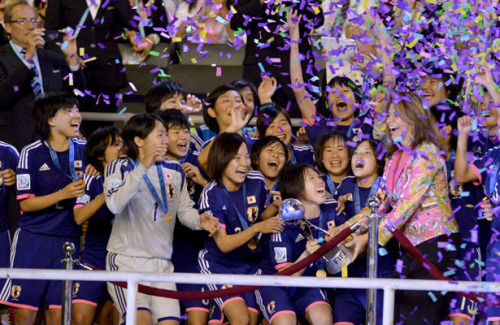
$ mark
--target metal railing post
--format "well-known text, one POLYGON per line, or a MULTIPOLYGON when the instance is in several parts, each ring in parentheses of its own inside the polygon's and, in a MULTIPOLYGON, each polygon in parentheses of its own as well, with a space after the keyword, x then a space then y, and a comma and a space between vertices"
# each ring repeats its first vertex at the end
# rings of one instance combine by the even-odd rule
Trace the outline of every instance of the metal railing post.
MULTIPOLYGON (((62 299, 62 306, 61 325, 71 325, 72 294, 73 282, 72 280, 67 280, 63 282, 62 299)), ((65 242, 62 248, 65 257, 62 261, 64 265, 64 270, 73 270, 73 260, 72 256, 75 252, 75 245, 70 242, 65 242)))
POLYGON ((393 325, 394 321, 394 315, 395 293, 395 289, 392 287, 384 287, 384 292, 383 313, 383 325, 393 325))
POLYGON ((129 279, 128 281, 127 279, 127 302, 126 321, 126 325, 132 325, 136 324, 137 320, 137 305, 138 285, 137 280, 133 279, 129 279))
MULTIPOLYGON (((371 212, 368 218, 369 226, 368 233, 369 237, 368 241, 367 258, 367 262, 368 278, 373 279, 377 279, 378 250, 378 221, 377 210, 381 202, 377 198, 373 197, 368 200, 368 205, 371 211, 371 212)), ((367 289, 366 306, 366 324, 371 325, 375 325, 377 317, 377 289, 371 288, 367 289)))

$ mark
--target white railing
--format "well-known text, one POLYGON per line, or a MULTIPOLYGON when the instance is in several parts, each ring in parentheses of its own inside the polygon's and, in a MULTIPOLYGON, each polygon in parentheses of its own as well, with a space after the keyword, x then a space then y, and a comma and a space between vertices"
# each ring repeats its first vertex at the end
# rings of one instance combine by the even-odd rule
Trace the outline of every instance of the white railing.
POLYGON ((137 291, 139 282, 162 282, 196 284, 206 283, 259 286, 275 286, 359 289, 366 289, 371 288, 384 290, 383 325, 392 325, 395 299, 395 290, 436 291, 496 292, 500 292, 500 283, 492 282, 471 282, 461 281, 457 282, 428 280, 389 279, 339 278, 295 277, 215 274, 203 275, 191 273, 173 273, 169 274, 93 271, 76 270, 70 271, 61 270, 29 269, 18 269, 0 268, 0 278, 55 280, 102 281, 120 281, 127 282, 127 318, 126 325, 134 325, 137 314, 137 291))

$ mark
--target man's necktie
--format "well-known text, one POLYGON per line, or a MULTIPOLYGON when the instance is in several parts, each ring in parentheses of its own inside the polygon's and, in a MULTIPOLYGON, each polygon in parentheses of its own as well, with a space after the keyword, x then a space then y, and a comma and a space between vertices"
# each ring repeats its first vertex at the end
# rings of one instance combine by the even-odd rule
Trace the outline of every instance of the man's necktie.
MULTIPOLYGON (((38 70, 35 64, 33 64, 33 68, 31 69, 35 72, 35 76, 30 82, 30 84, 32 88, 34 96, 35 101, 36 100, 42 96, 43 94, 42 84, 38 70)), ((26 50, 22 48, 21 53, 21 54, 25 55, 26 54, 26 50)))

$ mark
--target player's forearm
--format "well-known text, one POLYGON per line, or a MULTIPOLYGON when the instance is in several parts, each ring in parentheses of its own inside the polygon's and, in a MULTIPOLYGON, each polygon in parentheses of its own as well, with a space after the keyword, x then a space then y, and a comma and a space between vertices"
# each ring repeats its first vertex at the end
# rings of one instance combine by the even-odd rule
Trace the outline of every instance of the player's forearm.
POLYGON ((63 195, 61 191, 58 191, 51 194, 43 196, 37 197, 31 197, 20 201, 20 207, 22 211, 27 212, 33 212, 43 210, 52 206, 65 199, 67 199, 63 195))
POLYGON ((208 162, 208 157, 210 150, 211 147, 213 143, 213 141, 210 143, 204 148, 202 150, 199 154, 198 158, 198 162, 201 168, 206 172, 207 172, 208 162))
POLYGON ((83 224, 84 222, 88 220, 97 213, 97 212, 105 203, 104 195, 102 194, 87 204, 78 208, 74 209, 74 214, 75 222, 79 225, 83 224))
POLYGON ((455 177, 458 182, 463 183, 472 181, 477 180, 477 176, 472 169, 468 164, 467 157, 467 150, 468 134, 460 134, 458 138, 454 169, 455 171, 455 177))
POLYGON ((227 253, 232 251, 244 245, 254 237, 258 233, 257 228, 257 224, 255 224, 245 230, 235 234, 231 235, 223 234, 219 232, 215 233, 214 238, 216 242, 218 247, 222 252, 227 253))

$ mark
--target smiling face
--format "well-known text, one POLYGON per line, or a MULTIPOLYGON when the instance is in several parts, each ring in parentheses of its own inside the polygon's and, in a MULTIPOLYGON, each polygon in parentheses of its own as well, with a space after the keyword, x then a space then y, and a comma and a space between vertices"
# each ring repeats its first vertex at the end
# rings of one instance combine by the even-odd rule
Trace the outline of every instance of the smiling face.
POLYGON ((274 142, 269 145, 262 150, 259 155, 258 159, 255 163, 258 169, 263 175, 266 179, 271 180, 276 180, 278 177, 286 162, 286 155, 285 150, 281 144, 274 142))
POLYGON ((444 84, 444 80, 441 78, 431 78, 427 76, 424 80, 420 87, 424 92, 423 97, 427 99, 429 106, 433 106, 438 103, 447 99, 448 95, 444 84))
POLYGON ((325 183, 317 172, 311 168, 306 168, 303 175, 304 179, 304 190, 302 195, 301 200, 304 204, 311 203, 318 205, 323 204, 326 200, 326 196, 325 183))
POLYGON ((233 109, 239 110, 244 109, 246 115, 246 107, 244 106, 242 98, 238 92, 234 90, 230 90, 218 97, 215 103, 214 107, 210 107, 208 110, 208 114, 212 117, 216 119, 218 125, 221 130, 225 130, 230 126, 232 121, 231 117, 233 109))
POLYGON ((103 163, 105 167, 107 163, 108 163, 119 158, 123 148, 123 142, 122 138, 118 135, 116 135, 114 141, 112 141, 112 137, 109 138, 109 142, 107 148, 105 149, 103 163))
POLYGON ((497 127, 498 120, 499 116, 497 110, 494 105, 492 101, 491 95, 487 92, 485 92, 483 99, 480 105, 480 113, 485 119, 483 123, 483 125, 489 129, 492 129, 497 127))
POLYGON ((250 157, 246 143, 242 143, 237 153, 228 164, 224 170, 222 176, 222 181, 225 187, 230 191, 234 191, 239 189, 245 180, 251 165, 250 157))
MULTIPOLYGON (((145 139, 141 139, 138 137, 135 138, 135 141, 139 149, 139 156, 143 156, 145 150, 151 149, 155 146, 159 144, 164 144, 168 145, 169 141, 166 130, 164 126, 160 121, 156 120, 154 129, 149 133, 145 139)), ((160 162, 166 159, 167 150, 163 155, 156 156, 156 162, 160 162)))
POLYGON ((389 132, 391 138, 393 142, 400 142, 406 146, 407 146, 411 143, 412 131, 412 126, 407 122, 400 117, 398 113, 394 104, 391 104, 389 107, 386 122, 389 132))
POLYGON ((174 159, 180 161, 183 157, 187 155, 190 147, 190 141, 191 137, 189 129, 184 126, 170 126, 168 132, 169 145, 168 148, 168 155, 174 159))
POLYGON ((378 164, 374 153, 370 145, 369 141, 364 141, 358 145, 353 154, 351 162, 351 166, 353 173, 357 178, 364 179, 373 175, 377 173, 378 164))
POLYGON ((50 133, 51 137, 62 135, 68 138, 76 137, 80 134, 79 130, 81 122, 81 115, 77 106, 73 106, 71 107, 63 108, 58 110, 54 117, 48 119, 48 123, 50 127, 50 133))
POLYGON ((265 136, 274 136, 281 140, 284 144, 288 146, 290 144, 292 136, 291 135, 292 130, 291 126, 286 117, 283 113, 278 113, 278 114, 272 123, 271 122, 266 130, 265 136))
POLYGON ((353 105, 355 102, 355 97, 354 93, 351 88, 341 85, 335 85, 328 94, 328 104, 331 110, 333 117, 338 118, 342 121, 350 121, 354 118, 354 114, 353 105))
POLYGON ((247 114, 249 114, 249 115, 253 114, 255 107, 255 100, 254 95, 252 91, 249 87, 246 87, 241 90, 241 95, 243 98, 244 104, 247 110, 247 114))
POLYGON ((347 175, 348 171, 349 158, 348 149, 344 141, 336 138, 330 138, 325 144, 323 150, 322 158, 322 162, 325 168, 330 175, 334 178, 334 182, 338 182, 347 175))

